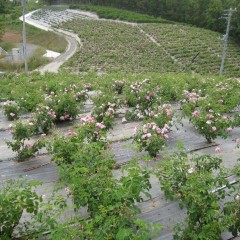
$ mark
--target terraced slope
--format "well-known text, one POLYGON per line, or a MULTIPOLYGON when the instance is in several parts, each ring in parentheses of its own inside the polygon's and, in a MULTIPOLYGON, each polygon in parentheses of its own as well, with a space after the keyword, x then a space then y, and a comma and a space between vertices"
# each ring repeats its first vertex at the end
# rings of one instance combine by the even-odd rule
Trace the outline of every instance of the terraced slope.
MULTIPOLYGON (((134 24, 98 19, 91 15, 84 15, 76 10, 73 13, 68 10, 55 11, 54 9, 45 9, 36 13, 33 17, 47 24, 56 26, 58 23, 62 22, 60 27, 77 33, 83 42, 83 46, 63 67, 71 71, 77 72, 93 70, 94 71, 112 71, 135 72, 194 72, 204 74, 209 74, 218 75, 220 69, 223 46, 223 41, 219 39, 221 34, 207 30, 189 26, 177 24, 163 24, 159 23, 147 24, 134 24)), ((230 40, 228 46, 224 75, 230 77, 240 77, 240 46, 230 40)))
POLYGON ((80 50, 65 66, 74 69, 74 71, 80 71, 97 70, 108 71, 141 72, 148 71, 170 72, 179 70, 179 66, 173 64, 173 60, 169 56, 165 54, 164 49, 151 42, 145 34, 140 32, 138 28, 134 26, 122 23, 94 20, 78 20, 80 19, 63 24, 65 28, 70 29, 77 33, 83 42, 83 46, 80 50))
MULTIPOLYGON (((176 59, 177 62, 181 62, 185 67, 186 70, 191 70, 195 72, 202 73, 207 73, 218 74, 220 66, 223 47, 223 41, 219 39, 220 34, 212 31, 189 26, 178 25, 168 24, 146 24, 141 26, 142 29, 149 34, 166 49, 167 52, 176 59), (194 58, 198 52, 199 54, 192 63, 191 60, 194 58)), ((228 46, 226 61, 225 66, 225 74, 229 76, 240 76, 240 47, 234 42, 230 39, 228 46)))

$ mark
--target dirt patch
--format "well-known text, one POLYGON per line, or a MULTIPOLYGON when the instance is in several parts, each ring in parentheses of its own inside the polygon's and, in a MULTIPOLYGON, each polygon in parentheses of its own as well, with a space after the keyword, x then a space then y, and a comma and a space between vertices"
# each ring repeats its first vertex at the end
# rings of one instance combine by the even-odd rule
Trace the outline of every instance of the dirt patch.
POLYGON ((15 43, 17 42, 21 42, 22 38, 22 36, 18 33, 11 32, 7 32, 3 35, 2 40, 2 41, 7 42, 11 42, 15 43))

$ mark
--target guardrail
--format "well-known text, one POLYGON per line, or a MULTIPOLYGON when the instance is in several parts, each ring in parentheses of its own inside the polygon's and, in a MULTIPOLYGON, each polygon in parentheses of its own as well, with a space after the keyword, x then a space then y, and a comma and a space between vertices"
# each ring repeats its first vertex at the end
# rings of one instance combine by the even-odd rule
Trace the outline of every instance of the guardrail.
POLYGON ((9 56, 8 55, 10 54, 1 47, 0 48, 0 54, 3 55, 9 56))

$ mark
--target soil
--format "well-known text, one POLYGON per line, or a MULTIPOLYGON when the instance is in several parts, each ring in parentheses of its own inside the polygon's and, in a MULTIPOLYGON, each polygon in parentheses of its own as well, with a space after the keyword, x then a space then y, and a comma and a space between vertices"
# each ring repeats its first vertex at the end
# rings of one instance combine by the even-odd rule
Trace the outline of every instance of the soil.
POLYGON ((3 36, 1 40, 5 42, 10 42, 14 43, 21 42, 22 38, 22 37, 19 33, 13 32, 6 32, 3 36))

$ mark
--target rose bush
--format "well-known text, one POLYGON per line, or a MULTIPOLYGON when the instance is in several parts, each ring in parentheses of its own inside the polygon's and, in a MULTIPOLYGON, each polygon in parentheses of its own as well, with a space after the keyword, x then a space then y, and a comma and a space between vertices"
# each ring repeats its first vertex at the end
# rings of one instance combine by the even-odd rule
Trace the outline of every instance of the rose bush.
POLYGON ((203 135, 209 143, 211 142, 219 136, 223 138, 227 138, 227 137, 232 130, 234 125, 234 121, 230 119, 227 115, 223 115, 210 109, 209 111, 195 110, 192 114, 190 121, 192 123, 199 133, 203 135))
POLYGON ((169 137, 168 132, 169 134, 169 127, 166 123, 163 127, 164 128, 159 128, 157 124, 154 122, 149 122, 140 127, 136 128, 136 132, 134 135, 133 139, 134 143, 138 146, 140 151, 146 151, 148 152, 150 156, 155 157, 160 150, 165 146, 166 141, 169 137))
POLYGON ((7 118, 10 122, 11 121, 15 120, 19 118, 20 108, 16 102, 12 101, 6 101, 3 106, 3 110, 4 114, 7 118))
POLYGON ((44 104, 39 104, 36 109, 34 113, 31 116, 31 121, 32 123, 35 127, 34 132, 37 133, 43 133, 48 134, 51 129, 53 128, 56 117, 56 113, 48 106, 42 105, 44 104))
POLYGON ((17 158, 19 161, 23 161, 27 159, 32 156, 42 148, 45 146, 45 142, 43 138, 42 137, 33 143, 30 142, 30 138, 34 133, 34 126, 31 122, 27 123, 24 123, 20 121, 13 125, 9 126, 10 129, 12 134, 12 141, 6 141, 6 143, 11 150, 17 153, 17 158))

